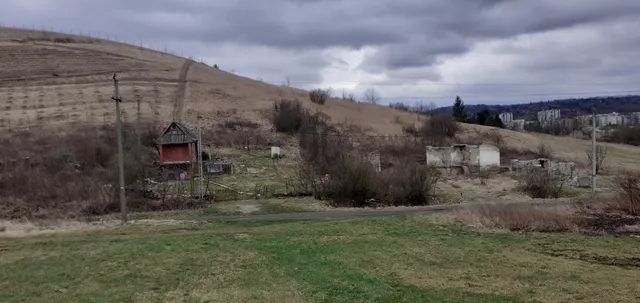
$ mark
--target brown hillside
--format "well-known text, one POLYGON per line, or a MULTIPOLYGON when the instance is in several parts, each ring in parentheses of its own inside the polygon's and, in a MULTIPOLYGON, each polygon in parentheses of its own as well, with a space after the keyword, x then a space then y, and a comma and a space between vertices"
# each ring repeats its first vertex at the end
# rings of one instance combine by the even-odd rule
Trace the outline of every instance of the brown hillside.
MULTIPOLYGON (((321 106, 311 103, 305 91, 282 86, 275 86, 236 75, 187 59, 131 45, 92 38, 37 31, 0 28, 0 128, 4 130, 81 123, 101 124, 113 122, 112 73, 118 73, 121 85, 120 92, 124 102, 123 118, 132 122, 136 114, 136 100, 140 99, 142 119, 161 121, 181 120, 187 124, 200 124, 205 125, 229 118, 229 114, 257 122, 268 129, 270 125, 264 114, 273 106, 273 100, 298 98, 306 107, 323 112, 330 117, 332 122, 353 124, 372 134, 385 135, 401 135, 402 123, 413 123, 419 120, 418 116, 385 107, 333 99, 321 106)), ((519 133, 501 130, 509 146, 525 150, 535 150, 539 142, 544 142, 562 158, 583 161, 590 142, 571 138, 519 133)), ((640 148, 610 144, 609 163, 618 168, 640 168, 640 148)), ((467 133, 485 132, 488 128, 465 125, 467 133)), ((218 62, 223 67, 225 62, 218 62)))

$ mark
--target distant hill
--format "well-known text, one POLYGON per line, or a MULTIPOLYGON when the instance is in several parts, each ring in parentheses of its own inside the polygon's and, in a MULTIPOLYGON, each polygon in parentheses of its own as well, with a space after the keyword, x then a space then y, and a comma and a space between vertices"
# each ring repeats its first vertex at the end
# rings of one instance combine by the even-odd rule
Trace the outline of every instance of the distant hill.
MULTIPOLYGON (((562 117, 569 117, 578 114, 587 114, 591 113, 591 108, 595 107, 597 113, 604 113, 617 112, 621 113, 630 112, 640 112, 640 95, 632 95, 628 96, 599 97, 564 99, 505 105, 491 105, 479 104, 477 105, 465 104, 467 112, 472 115, 487 107, 492 112, 498 113, 507 112, 512 112, 515 119, 534 119, 538 111, 549 109, 560 109, 562 117)), ((448 106, 435 109, 435 113, 452 114, 452 106, 448 106)))
MULTIPOLYGON (((343 126, 355 135, 362 132, 383 140, 385 136, 405 136, 403 129, 409 125, 420 125, 426 116, 381 106, 332 98, 323 105, 311 103, 309 92, 284 85, 277 86, 225 72, 225 62, 216 62, 220 69, 188 59, 136 46, 93 38, 48 32, 5 28, 0 29, 0 130, 49 128, 82 127, 84 123, 90 124, 113 123, 116 109, 111 98, 113 91, 113 72, 118 74, 123 121, 133 122, 137 120, 137 100, 140 100, 140 118, 145 121, 154 121, 163 125, 175 120, 190 126, 202 126, 204 133, 212 134, 210 141, 213 145, 221 133, 234 140, 249 140, 247 136, 272 136, 271 114, 276 100, 287 99, 299 100, 306 109, 320 113, 334 123, 343 126), (219 128, 227 122, 234 123, 241 122, 258 127, 237 134, 225 127, 219 128)), ((460 142, 473 141, 483 133, 497 131, 504 138, 505 146, 518 151, 536 151, 543 142, 561 159, 582 159, 591 142, 569 137, 559 137, 541 134, 517 132, 470 124, 461 124, 460 142)), ((610 147, 607 162, 611 167, 640 170, 640 147, 611 144, 606 145, 610 147)), ((640 96, 629 102, 635 106, 626 110, 640 110, 640 96)), ((603 104, 625 104, 623 100, 615 99, 603 104)), ((539 108, 544 106, 525 105, 519 113, 524 116, 526 107, 539 108)), ((497 112, 510 107, 491 107, 497 112)), ((292 142, 296 141, 294 136, 285 136, 292 142)), ((469 106, 472 111, 483 106, 469 106)))

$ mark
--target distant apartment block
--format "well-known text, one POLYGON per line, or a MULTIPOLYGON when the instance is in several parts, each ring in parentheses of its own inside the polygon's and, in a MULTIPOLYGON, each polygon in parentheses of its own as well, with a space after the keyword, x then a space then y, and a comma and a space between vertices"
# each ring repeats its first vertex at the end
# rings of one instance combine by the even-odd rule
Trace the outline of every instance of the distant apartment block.
POLYGON ((524 131, 526 122, 524 119, 515 119, 517 120, 512 120, 512 122, 508 125, 505 124, 506 127, 510 129, 516 131, 524 131))
POLYGON ((503 113, 499 114, 499 117, 504 124, 506 125, 510 125, 513 121, 513 113, 507 112, 505 113, 503 113))
POLYGON ((538 121, 542 124, 544 124, 551 121, 557 120, 561 118, 560 110, 558 109, 549 109, 551 110, 546 110, 540 111, 537 113, 538 121))

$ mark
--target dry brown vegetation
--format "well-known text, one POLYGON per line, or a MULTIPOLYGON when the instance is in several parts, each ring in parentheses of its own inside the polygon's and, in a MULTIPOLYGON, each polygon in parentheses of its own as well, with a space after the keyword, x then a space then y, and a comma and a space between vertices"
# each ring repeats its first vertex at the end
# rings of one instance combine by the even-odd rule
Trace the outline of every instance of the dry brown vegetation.
POLYGON ((566 182, 565 177, 545 170, 535 170, 522 174, 519 178, 521 190, 532 198, 540 198, 544 199, 549 198, 559 198, 564 188, 566 182))
POLYGON ((481 204, 472 206, 458 214, 458 218, 463 222, 475 226, 487 228, 505 229, 518 231, 557 232, 574 230, 575 226, 574 217, 575 210, 566 206, 545 206, 529 204, 522 204, 510 203, 508 204, 481 204))
POLYGON ((593 159, 593 155, 592 151, 587 151, 586 153, 587 163, 590 168, 595 160, 596 174, 600 174, 603 170, 606 158, 607 158, 608 148, 601 145, 597 145, 596 148, 595 153, 596 151, 595 159, 593 159))
POLYGON ((636 173, 627 173, 617 178, 615 185, 616 194, 580 199, 576 204, 559 204, 510 203, 482 204, 475 205, 457 213, 457 218, 464 223, 480 227, 527 231, 551 232, 566 231, 573 231, 591 234, 640 234, 640 175, 636 173))
MULTIPOLYGON (((117 212, 119 208, 117 200, 117 181, 116 144, 115 131, 112 126, 105 125, 60 133, 52 131, 14 133, 5 135, 0 139, 0 143, 5 146, 0 155, 0 193, 2 200, 0 207, 0 217, 14 219, 22 218, 35 219, 58 217, 79 217, 117 212)), ((139 134, 142 145, 138 146, 136 128, 130 125, 125 125, 123 132, 124 143, 125 179, 127 190, 128 207, 133 211, 160 210, 191 207, 194 202, 187 199, 170 199, 166 197, 159 197, 149 191, 145 179, 159 176, 160 172, 156 165, 157 155, 153 141, 156 137, 158 129, 151 125, 142 125, 139 134)))
POLYGON ((309 97, 311 102, 316 103, 314 104, 324 105, 328 99, 329 98, 331 97, 331 92, 330 90, 320 89, 314 89, 309 92, 309 97))
POLYGON ((460 129, 459 125, 452 116, 446 115, 435 115, 426 120, 418 127, 414 125, 408 125, 403 127, 403 131, 405 135, 412 136, 420 139, 424 144, 435 146, 443 146, 450 145, 454 140, 460 129))
POLYGON ((640 216, 640 174, 632 172, 619 176, 616 181, 617 185, 617 195, 613 207, 617 210, 622 212, 625 214, 635 216, 640 216))
MULTIPOLYGON (((11 60, 0 60, 0 105, 4 109, 0 121, 0 128, 9 129, 39 126, 66 125, 70 123, 111 123, 114 118, 111 100, 112 90, 111 74, 117 72, 121 80, 121 90, 125 120, 132 121, 136 114, 136 100, 140 98, 142 106, 142 118, 148 121, 166 122, 175 118, 189 125, 211 125, 219 122, 217 112, 237 111, 235 115, 239 118, 257 123, 265 131, 271 126, 270 117, 265 117, 264 110, 270 111, 274 100, 286 99, 299 100, 304 108, 320 112, 331 118, 332 123, 342 123, 346 121, 361 128, 366 134, 387 135, 402 135, 402 126, 395 121, 423 121, 422 116, 386 107, 331 98, 323 106, 310 101, 308 92, 285 86, 275 86, 232 74, 210 66, 172 55, 120 43, 84 37, 29 30, 0 29, 0 58, 11 58, 11 60)), ((589 141, 565 137, 497 130, 504 138, 505 147, 522 152, 535 152, 539 143, 547 144, 557 158, 569 160, 583 159, 584 152, 589 149, 589 141)), ((608 163, 613 168, 640 169, 640 148, 613 144, 606 144, 609 149, 608 163)), ((459 133, 489 132, 492 128, 463 124, 459 133)), ((224 62, 214 62, 223 68, 224 62)))
POLYGON ((330 126, 323 119, 306 119, 299 133, 300 151, 302 159, 299 176, 304 187, 308 188, 317 199, 329 200, 332 205, 344 207, 383 206, 402 206, 427 205, 433 202, 434 195, 433 190, 440 177, 438 171, 411 161, 377 172, 374 165, 361 155, 357 153, 353 142, 349 136, 330 126))

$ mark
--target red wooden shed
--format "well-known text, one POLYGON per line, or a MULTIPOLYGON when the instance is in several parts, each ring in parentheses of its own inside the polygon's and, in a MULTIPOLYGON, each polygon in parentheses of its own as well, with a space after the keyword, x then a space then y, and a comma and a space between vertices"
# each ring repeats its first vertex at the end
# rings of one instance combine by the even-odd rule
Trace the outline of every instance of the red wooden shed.
POLYGON ((197 168, 198 142, 198 138, 182 124, 177 122, 172 122, 155 142, 159 145, 160 162, 165 172, 165 178, 168 180, 189 180, 193 179, 194 168, 197 168))

